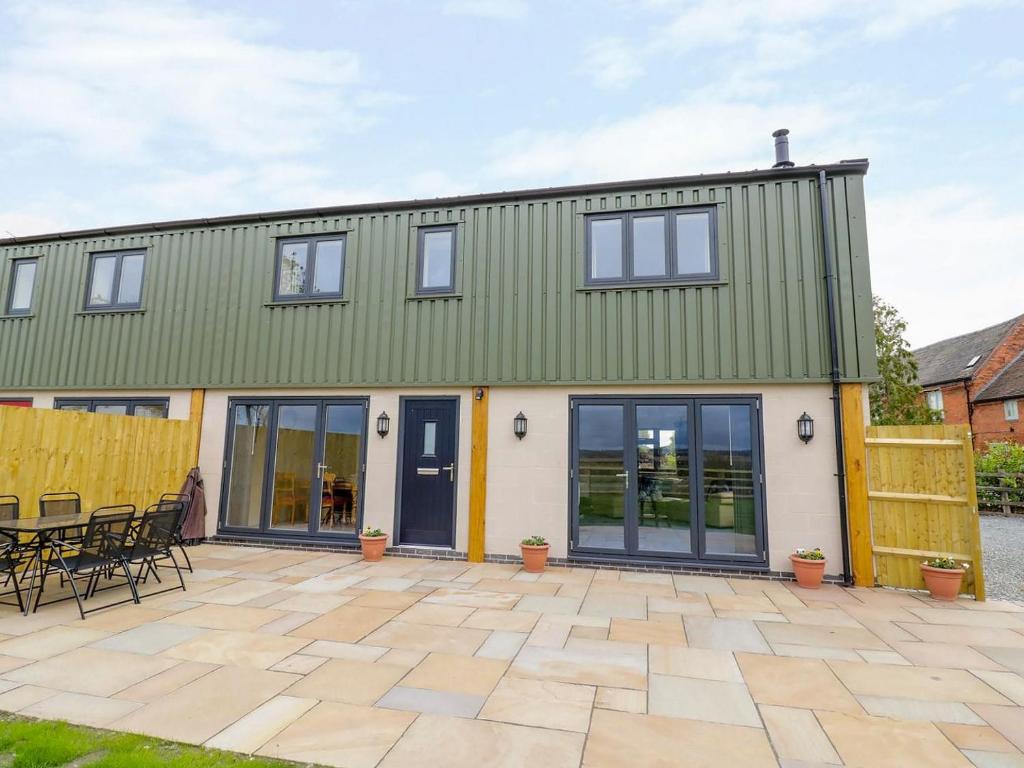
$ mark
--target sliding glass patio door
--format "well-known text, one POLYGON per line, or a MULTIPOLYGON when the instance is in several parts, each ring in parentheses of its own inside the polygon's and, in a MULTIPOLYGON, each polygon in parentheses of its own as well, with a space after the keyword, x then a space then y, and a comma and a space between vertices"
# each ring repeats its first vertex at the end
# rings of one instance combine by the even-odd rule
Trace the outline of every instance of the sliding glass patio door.
POLYGON ((327 399, 284 398, 263 400, 235 399, 230 401, 221 526, 226 532, 266 533, 284 537, 345 535, 354 536, 358 528, 364 480, 367 401, 363 398, 327 399))
POLYGON ((574 552, 660 558, 762 562, 764 558, 758 405, 754 398, 575 398, 572 402, 573 446, 573 501, 571 533, 574 552))

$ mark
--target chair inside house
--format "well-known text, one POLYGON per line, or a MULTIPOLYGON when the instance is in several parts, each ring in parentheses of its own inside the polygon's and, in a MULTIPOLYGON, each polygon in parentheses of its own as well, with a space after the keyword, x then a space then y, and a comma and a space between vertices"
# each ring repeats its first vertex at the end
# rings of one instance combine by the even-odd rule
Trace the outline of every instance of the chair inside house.
POLYGON ((139 570, 134 579, 137 584, 147 582, 151 574, 158 583, 163 583, 157 570, 162 567, 174 568, 179 580, 179 586, 174 586, 154 592, 147 591, 146 596, 160 594, 178 589, 185 591, 186 587, 180 568, 172 550, 175 545, 175 533, 185 512, 183 503, 176 501, 166 501, 151 505, 144 513, 132 541, 126 547, 124 553, 125 562, 131 566, 138 566, 139 570), (171 565, 160 565, 169 560, 171 565))
POLYGON ((46 604, 71 599, 76 600, 81 618, 85 618, 86 614, 130 601, 139 602, 131 576, 123 557, 123 549, 136 511, 134 505, 118 505, 99 508, 92 513, 81 539, 75 541, 51 540, 48 545, 51 555, 44 559, 41 566, 41 577, 33 611, 38 611, 45 588, 47 576, 54 570, 60 574, 62 585, 66 579, 73 595, 58 598, 46 604), (131 592, 130 598, 86 610, 83 603, 95 594, 101 577, 112 574, 116 569, 121 569, 128 581, 131 592), (79 588, 79 583, 84 577, 86 581, 84 590, 79 588))
POLYGON ((177 527, 174 533, 174 543, 178 548, 184 558, 186 566, 190 573, 194 571, 189 557, 184 545, 183 532, 185 522, 191 503, 191 498, 189 494, 177 493, 164 493, 159 497, 158 504, 163 504, 171 502, 179 502, 182 506, 182 513, 179 518, 177 527))
MULTIPOLYGON (((16 597, 18 607, 23 610, 24 607, 17 575, 17 568, 20 562, 21 550, 17 536, 13 533, 0 531, 0 578, 4 579, 0 587, 0 605, 15 605, 4 599, 12 595, 16 597)), ((7 521, 15 521, 19 519, 20 511, 20 499, 15 495, 0 495, 0 523, 7 521)))

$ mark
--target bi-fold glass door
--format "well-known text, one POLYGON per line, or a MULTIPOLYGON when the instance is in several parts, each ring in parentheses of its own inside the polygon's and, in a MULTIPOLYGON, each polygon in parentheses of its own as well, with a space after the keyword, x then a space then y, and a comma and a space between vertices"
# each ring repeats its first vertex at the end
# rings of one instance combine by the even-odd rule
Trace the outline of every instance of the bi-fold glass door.
POLYGON ((230 531, 271 533, 285 536, 338 535, 354 536, 358 530, 364 482, 367 405, 365 398, 327 399, 288 398, 284 399, 232 399, 230 403, 221 528, 230 531))
POLYGON ((763 500, 760 463, 760 433, 758 404, 755 398, 575 398, 572 402, 573 446, 573 507, 571 536, 574 551, 585 553, 724 561, 764 562, 763 500))

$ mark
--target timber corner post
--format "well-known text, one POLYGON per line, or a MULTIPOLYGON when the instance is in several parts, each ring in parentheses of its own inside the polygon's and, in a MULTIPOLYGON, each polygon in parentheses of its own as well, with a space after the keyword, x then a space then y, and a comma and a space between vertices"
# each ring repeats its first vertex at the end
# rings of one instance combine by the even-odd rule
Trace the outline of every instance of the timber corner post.
POLYGON ((875 580, 868 489, 868 474, 866 450, 866 423, 864 406, 865 388, 861 383, 840 384, 841 394, 845 470, 847 487, 848 518, 849 536, 854 585, 860 587, 873 587, 875 580))
POLYGON ((199 458, 205 400, 205 389, 192 389, 191 394, 189 416, 189 420, 192 426, 192 438, 193 442, 191 459, 193 468, 199 465, 199 458))
POLYGON ((485 553, 485 533, 488 433, 489 401, 489 386, 472 387, 471 457, 469 499, 469 536, 467 557, 470 562, 483 562, 485 553))

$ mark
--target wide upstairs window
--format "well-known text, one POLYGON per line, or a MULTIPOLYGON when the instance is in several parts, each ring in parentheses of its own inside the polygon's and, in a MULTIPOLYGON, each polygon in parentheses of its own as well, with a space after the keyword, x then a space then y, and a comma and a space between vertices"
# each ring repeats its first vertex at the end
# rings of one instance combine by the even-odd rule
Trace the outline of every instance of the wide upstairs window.
POLYGON ((38 266, 38 259, 16 259, 11 263, 10 286, 7 304, 7 313, 11 315, 28 315, 31 311, 32 301, 34 290, 35 278, 38 266))
POLYGON ((79 398, 57 398, 54 404, 55 409, 59 410, 118 415, 127 415, 154 418, 167 418, 168 414, 169 400, 165 398, 133 398, 129 399, 113 398, 97 398, 93 399, 79 398))
POLYGON ((419 228, 417 242, 417 277, 416 290, 417 294, 450 293, 455 290, 455 278, 456 228, 453 224, 444 226, 424 227, 419 228))
POLYGON ((343 294, 345 263, 346 236, 342 234, 282 239, 278 241, 274 298, 280 301, 331 299, 341 298, 343 294))
POLYGON ((716 212, 714 207, 685 208, 589 215, 586 220, 586 249, 587 255, 585 283, 590 284, 625 284, 630 283, 704 281, 718 279, 716 227, 716 212))
POLYGON ((91 259, 88 288, 86 296, 86 309, 91 311, 117 309, 137 309, 141 307, 143 281, 145 262, 145 252, 140 250, 94 253, 91 259))

